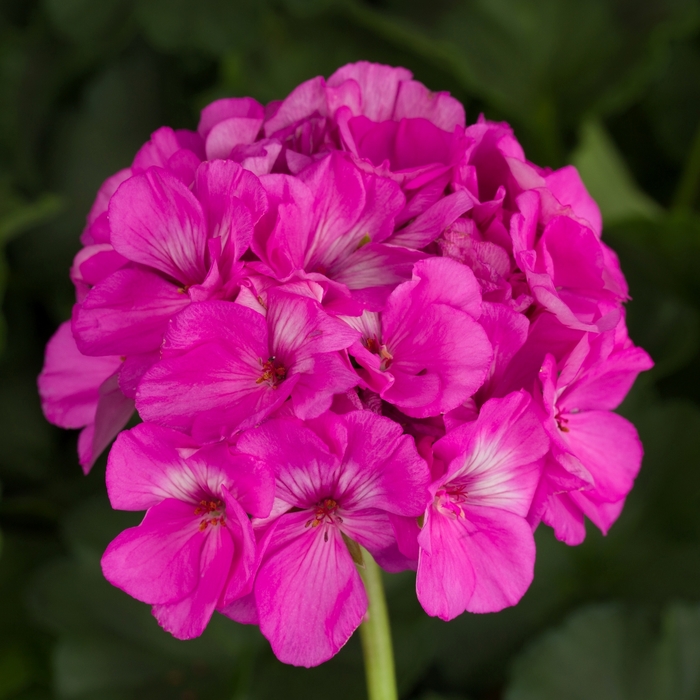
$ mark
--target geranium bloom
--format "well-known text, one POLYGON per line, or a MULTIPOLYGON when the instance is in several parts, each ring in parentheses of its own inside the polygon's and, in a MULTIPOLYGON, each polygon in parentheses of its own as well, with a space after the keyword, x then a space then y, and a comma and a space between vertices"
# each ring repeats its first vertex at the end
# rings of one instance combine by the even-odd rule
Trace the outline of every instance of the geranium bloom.
POLYGON ((619 514, 643 455, 634 427, 613 412, 650 359, 627 338, 624 308, 629 293, 616 256, 603 242, 601 214, 572 166, 552 171, 529 162, 509 126, 482 118, 467 126, 463 107, 446 93, 431 93, 404 69, 360 62, 303 83, 282 100, 264 106, 251 98, 226 98, 205 106, 196 132, 163 127, 140 149, 131 165, 106 180, 96 196, 70 273, 77 292, 72 324, 63 324, 49 343, 39 385, 45 415, 58 426, 81 428, 79 458, 86 471, 136 410, 144 423, 118 437, 108 460, 107 485, 114 508, 148 510, 143 522, 114 539, 102 561, 107 579, 151 606, 162 625, 180 638, 197 636, 216 609, 239 622, 258 624, 280 660, 312 666, 336 654, 365 616, 368 600, 356 567, 363 546, 385 570, 417 569, 417 596, 428 613, 448 620, 466 611, 489 613, 517 603, 532 580, 535 553, 533 530, 542 521, 569 545, 582 541, 585 515, 605 533, 619 514))
POLYGON ((345 308, 362 310, 363 304, 379 310, 395 285, 410 278, 412 264, 425 256, 416 251, 382 244, 394 231, 396 216, 403 206, 405 199, 394 182, 365 172, 344 155, 335 153, 311 165, 295 178, 279 175, 264 179, 265 186, 275 193, 278 204, 276 222, 269 232, 259 226, 251 247, 265 264, 256 268, 279 280, 300 276, 333 286, 336 294, 342 296, 350 295, 360 303, 345 308))
POLYGON ((256 552, 252 528, 246 511, 257 516, 267 516, 272 505, 273 491, 272 473, 248 457, 235 453, 225 444, 203 448, 186 435, 157 426, 143 424, 119 436, 111 452, 107 472, 107 487, 112 507, 123 510, 148 510, 142 523, 121 533, 108 547, 102 559, 102 569, 107 579, 137 599, 153 605, 153 612, 162 626, 178 638, 187 639, 201 634, 217 606, 228 604, 248 591, 254 571, 256 552))
POLYGON ((491 348, 483 328, 476 322, 481 312, 481 301, 477 283, 472 273, 466 268, 446 259, 431 259, 415 263, 412 281, 401 284, 393 291, 382 315, 366 311, 360 319, 346 318, 347 322, 360 331, 362 338, 351 347, 351 353, 366 372, 361 374, 369 386, 408 415, 421 418, 445 412, 455 408, 475 392, 482 383, 492 357, 491 348))
POLYGON ((268 528, 264 535, 264 553, 256 579, 254 594, 261 630, 282 662, 311 667, 331 657, 340 649, 360 623, 367 609, 367 598, 347 542, 352 541, 366 547, 379 563, 392 571, 406 568, 405 558, 399 552, 389 515, 418 517, 427 499, 428 466, 417 452, 412 440, 393 421, 364 410, 339 416, 329 413, 306 425, 296 421, 274 420, 242 435, 237 448, 274 468, 276 479, 275 503, 270 518, 257 527, 268 528))
POLYGON ((109 210, 110 242, 114 249, 129 263, 96 284, 74 310, 73 330, 82 353, 92 355, 111 354, 128 355, 146 353, 159 347, 169 319, 193 301, 231 297, 241 276, 242 267, 238 261, 247 248, 252 237, 254 225, 267 208, 266 195, 257 178, 233 162, 215 161, 200 166, 196 174, 196 186, 194 194, 177 178, 165 170, 153 167, 125 181, 110 199, 109 210))
POLYGON ((434 445, 435 456, 446 466, 446 472, 430 485, 432 501, 426 510, 424 524, 419 537, 420 553, 417 576, 417 593, 419 601, 428 613, 449 620, 467 610, 471 612, 494 612, 519 601, 531 582, 534 568, 535 546, 532 530, 526 518, 541 472, 541 459, 547 451, 549 443, 526 392, 517 392, 503 399, 492 399, 484 405, 477 420, 454 429, 434 445))
POLYGON ((544 408, 547 416, 543 424, 551 440, 552 448, 541 484, 531 510, 530 519, 536 523, 540 518, 553 527, 558 538, 570 544, 579 544, 585 537, 584 514, 605 534, 617 518, 641 465, 642 450, 636 429, 629 421, 612 412, 622 401, 639 372, 650 368, 653 362, 642 349, 631 346, 628 340, 619 346, 612 332, 598 337, 591 343, 587 334, 560 366, 558 371, 553 355, 546 356, 540 375, 544 408))
POLYGON ((278 408, 290 396, 295 413, 301 418, 314 417, 330 407, 333 394, 345 391, 356 384, 357 378, 338 352, 353 343, 357 334, 345 324, 325 313, 317 301, 273 288, 268 292, 266 316, 241 305, 228 302, 210 302, 193 305, 175 319, 165 339, 164 358, 148 371, 141 382, 137 396, 138 410, 145 419, 183 430, 193 430, 205 439, 231 435, 234 431, 253 426, 278 408))

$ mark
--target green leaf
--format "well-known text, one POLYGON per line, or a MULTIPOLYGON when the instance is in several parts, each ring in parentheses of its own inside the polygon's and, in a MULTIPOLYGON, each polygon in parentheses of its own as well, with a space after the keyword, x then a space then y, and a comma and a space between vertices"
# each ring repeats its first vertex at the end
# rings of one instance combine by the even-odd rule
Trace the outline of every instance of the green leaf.
POLYGON ((67 698, 79 698, 89 694, 95 694, 122 689, 132 689, 164 674, 167 666, 155 663, 139 649, 125 644, 99 639, 61 639, 54 652, 55 687, 60 697, 67 698))
POLYGON ((579 136, 579 145, 571 156, 571 161, 577 168, 588 190, 599 206, 606 225, 639 217, 649 219, 658 218, 662 213, 662 208, 636 185, 623 159, 611 138, 601 123, 597 121, 588 121, 582 125, 579 136))
POLYGON ((258 41, 260 26, 267 4, 253 0, 240 0, 234 3, 227 0, 141 0, 136 7, 137 20, 151 41, 157 46, 170 51, 196 48, 210 55, 219 55, 231 50, 251 47, 258 41))
POLYGON ((546 634, 523 652, 514 664, 511 683, 505 695, 505 700, 604 700, 651 700, 648 690, 653 677, 652 668, 654 636, 651 620, 646 615, 610 605, 587 608, 573 615, 559 628, 546 634))
POLYGON ((679 700, 696 700, 700 695, 700 607, 696 606, 677 604, 667 610, 662 621, 662 639, 658 648, 657 673, 657 698, 679 700))
POLYGON ((17 198, 10 199, 5 191, 2 196, 5 197, 0 215, 0 245, 5 243, 27 229, 41 224, 54 218, 63 208, 63 200, 56 195, 47 194, 32 202, 24 202, 17 198))
POLYGON ((561 627, 547 633, 530 645, 518 658, 513 665, 511 682, 505 695, 505 700, 620 700, 696 700, 700 688, 700 608, 696 606, 672 606, 664 613, 661 634, 657 633, 653 616, 645 611, 617 605, 600 605, 583 609, 571 616, 561 627))
POLYGON ((16 646, 10 646, 0 650, 0 700, 9 699, 28 686, 32 683, 32 665, 31 660, 25 652, 20 648, 16 646))
POLYGON ((644 108, 649 117, 652 130, 658 142, 668 157, 679 163, 685 162, 700 116, 700 50, 694 42, 686 41, 671 46, 669 60, 652 84, 643 101, 644 108))

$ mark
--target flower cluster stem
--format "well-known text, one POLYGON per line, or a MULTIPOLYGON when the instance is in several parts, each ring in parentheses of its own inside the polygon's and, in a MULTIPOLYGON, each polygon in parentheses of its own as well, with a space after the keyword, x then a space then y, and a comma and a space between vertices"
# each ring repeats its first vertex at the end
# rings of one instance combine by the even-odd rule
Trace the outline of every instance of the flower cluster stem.
POLYGON ((381 569, 367 551, 363 549, 364 568, 359 568, 369 600, 367 615, 360 627, 360 633, 363 651, 368 695, 369 700, 398 700, 391 635, 391 631, 382 579, 381 569))

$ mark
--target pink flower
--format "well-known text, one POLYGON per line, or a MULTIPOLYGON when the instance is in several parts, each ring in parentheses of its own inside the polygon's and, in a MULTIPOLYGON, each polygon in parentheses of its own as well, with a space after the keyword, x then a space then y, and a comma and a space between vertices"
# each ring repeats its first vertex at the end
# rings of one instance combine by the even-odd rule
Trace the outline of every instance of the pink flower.
POLYGON ((417 578, 417 597, 428 614, 449 620, 464 612, 494 612, 518 602, 533 580, 535 545, 531 528, 526 518, 541 472, 541 459, 547 451, 549 444, 526 392, 520 391, 502 399, 493 399, 484 404, 477 420, 454 429, 434 445, 435 456, 446 465, 446 472, 430 485, 432 501, 425 512, 424 521, 418 540, 420 548, 417 578))
POLYGON ((79 461, 86 475, 100 454, 126 424, 134 411, 134 403, 120 391, 117 381, 118 373, 122 365, 121 358, 112 356, 100 357, 86 357, 80 353, 73 338, 69 322, 65 322, 59 328, 47 345, 44 367, 37 381, 44 413, 49 421, 63 428, 81 428, 78 444, 79 461))
POLYGON ((262 517, 270 512, 274 489, 271 472, 248 457, 235 453, 224 443, 203 448, 186 435, 153 425, 143 424, 120 435, 111 451, 107 471, 107 487, 112 507, 122 510, 148 510, 142 523, 121 533, 108 547, 102 559, 102 570, 109 581, 139 600, 153 605, 153 613, 163 627, 179 639, 189 639, 202 633, 217 606, 229 604, 249 591, 255 569, 256 549, 252 528, 246 512, 262 517))
POLYGON ((333 286, 341 296, 352 296, 359 304, 358 313, 367 305, 379 310, 395 285, 410 278, 412 264, 426 255, 400 247, 381 244, 393 233, 395 216, 403 208, 404 200, 398 187, 391 181, 362 171, 346 156, 335 152, 307 168, 296 178, 278 175, 265 178, 263 184, 274 191, 277 204, 277 217, 270 232, 259 226, 251 248, 265 264, 263 271, 282 281, 299 276, 333 286))
POLYGON ((73 310, 73 331, 82 353, 93 355, 129 355, 146 353, 159 348, 168 320, 194 300, 228 297, 233 294, 242 274, 242 267, 238 261, 249 245, 255 224, 267 207, 266 195, 257 178, 232 162, 214 161, 200 166, 196 173, 195 194, 166 170, 154 167, 123 182, 109 202, 110 241, 116 252, 131 263, 100 280, 73 310))
POLYGON ((410 416, 424 418, 454 409, 474 393, 484 381, 492 356, 492 351, 484 330, 476 320, 481 313, 481 300, 476 280, 468 269, 448 259, 430 259, 415 263, 412 281, 401 284, 392 293, 382 314, 366 312, 358 319, 346 317, 346 321, 363 335, 349 351, 364 370, 361 375, 369 387, 410 416))
POLYGON ((416 451, 413 441, 393 421, 364 410, 339 416, 329 413, 308 424, 290 420, 273 420, 242 435, 237 448, 271 466, 276 476, 275 502, 270 518, 257 526, 263 529, 263 553, 253 592, 261 630, 269 640, 276 655, 281 661, 307 667, 317 665, 337 653, 360 623, 367 609, 367 598, 350 551, 357 547, 349 541, 365 546, 383 567, 395 570, 409 566, 397 548, 391 515, 415 517, 423 511, 427 500, 428 468, 416 451))
POLYGON ((643 349, 632 347, 628 340, 621 346, 616 342, 614 331, 598 336, 585 335, 565 360, 558 365, 552 355, 547 355, 540 374, 546 418, 544 426, 552 442, 552 450, 529 517, 534 524, 542 520, 554 528, 556 536, 569 544, 579 544, 585 537, 584 514, 605 534, 617 518, 640 467, 642 456, 642 448, 634 425, 612 411, 620 404, 640 371, 650 369, 653 363, 643 349))
POLYGON ((191 306, 175 318, 165 338, 163 358, 146 373, 140 384, 136 401, 139 412, 145 419, 181 430, 190 431, 203 439, 215 439, 255 425, 281 406, 290 396, 292 409, 301 418, 315 417, 329 408, 334 394, 345 391, 357 383, 358 378, 338 351, 343 350, 353 343, 358 334, 345 324, 325 313, 315 300, 274 289, 267 292, 267 316, 241 305, 227 302, 205 302, 191 306))
POLYGON ((119 535, 102 560, 107 579, 153 607, 160 624, 182 639, 200 634, 216 608, 239 622, 259 624, 280 660, 300 665, 316 665, 336 654, 362 620, 368 602, 355 566, 363 545, 388 572, 417 567, 417 595, 428 613, 448 620, 463 612, 492 612, 517 603, 532 579, 535 552, 532 528, 542 520, 570 545, 584 539, 584 514, 605 532, 619 513, 642 459, 635 428, 612 412, 651 360, 627 338, 623 305, 629 296, 617 257, 601 240, 601 214, 571 165, 554 172, 529 162, 509 126, 483 119, 466 127, 463 107, 446 93, 431 93, 404 69, 359 61, 299 85, 285 100, 264 105, 251 98, 224 98, 203 109, 197 131, 157 129, 130 165, 104 182, 95 199, 70 273, 77 292, 72 324, 63 324, 49 344, 39 384, 44 412, 57 425, 81 429, 79 459, 86 470, 127 421, 135 405, 144 424, 117 437, 107 468, 108 489, 114 508, 148 509, 142 524, 119 535))
POLYGON ((593 331, 607 330, 616 326, 621 302, 627 299, 627 288, 614 253, 600 241, 601 218, 598 208, 585 190, 575 169, 571 165, 553 173, 527 162, 508 125, 488 122, 481 117, 478 123, 466 129, 465 135, 474 139, 457 171, 453 186, 470 194, 475 200, 467 215, 452 221, 438 241, 443 254, 468 264, 474 271, 481 284, 485 300, 508 304, 517 311, 526 311, 533 303, 555 314, 565 326, 593 331))

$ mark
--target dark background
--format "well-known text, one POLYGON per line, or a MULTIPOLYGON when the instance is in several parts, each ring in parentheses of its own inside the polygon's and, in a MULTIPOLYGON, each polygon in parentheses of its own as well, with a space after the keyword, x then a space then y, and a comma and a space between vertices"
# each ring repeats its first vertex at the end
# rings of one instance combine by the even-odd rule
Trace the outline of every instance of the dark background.
POLYGON ((104 492, 104 458, 83 478, 75 454, 76 434, 51 427, 42 418, 35 385, 47 339, 70 313, 73 297, 68 271, 89 206, 102 179, 124 166, 157 126, 195 128, 200 108, 217 97, 250 95, 264 102, 285 96, 297 83, 360 58, 405 66, 433 90, 448 90, 465 103, 469 123, 481 113, 511 122, 531 161, 556 168, 573 161, 604 212, 606 241, 619 253, 632 290, 627 319, 633 339, 651 353, 657 366, 639 380, 620 411, 636 423, 647 451, 641 473, 620 519, 606 539, 591 527, 584 545, 570 549, 539 528, 536 580, 518 607, 490 616, 464 615, 448 624, 426 617, 415 600, 413 575, 386 576, 403 699, 608 700, 687 700, 700 698, 700 227, 700 3, 696 0, 177 0, 0 0, 0 294, 4 294, 0 370, 0 700, 59 698, 79 700, 197 700, 362 699, 364 679, 358 640, 354 637, 334 660, 313 671, 278 664, 258 632, 217 616, 201 640, 180 643, 158 628, 147 608, 104 582, 98 560, 107 542, 135 519, 133 514, 111 513, 104 492))

